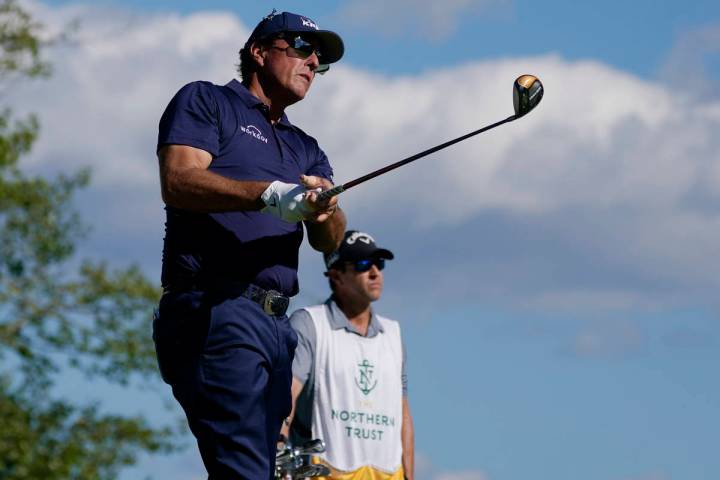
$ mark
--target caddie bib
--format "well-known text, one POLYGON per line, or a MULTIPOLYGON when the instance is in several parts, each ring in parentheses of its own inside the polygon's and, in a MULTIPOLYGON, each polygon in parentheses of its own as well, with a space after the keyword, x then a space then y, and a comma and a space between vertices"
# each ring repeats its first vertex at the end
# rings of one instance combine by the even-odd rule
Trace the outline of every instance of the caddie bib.
POLYGON ((372 337, 364 337, 343 328, 334 330, 330 327, 325 304, 306 308, 314 323, 316 335, 314 400, 312 410, 312 435, 325 441, 328 450, 319 457, 339 474, 357 472, 361 477, 350 475, 342 478, 402 478, 402 448, 401 439, 402 417, 402 347, 399 324, 395 321, 376 315, 373 319, 379 321, 383 331, 372 337))

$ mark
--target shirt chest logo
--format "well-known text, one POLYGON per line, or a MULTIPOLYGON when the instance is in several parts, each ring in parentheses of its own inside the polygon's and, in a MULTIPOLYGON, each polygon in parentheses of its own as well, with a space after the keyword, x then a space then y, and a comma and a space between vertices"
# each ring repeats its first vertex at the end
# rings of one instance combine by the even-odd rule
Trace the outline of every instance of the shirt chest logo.
POLYGON ((378 381, 374 377, 374 366, 366 358, 360 363, 358 365, 358 376, 355 377, 355 384, 366 397, 377 385, 378 381))
POLYGON ((249 135, 267 144, 268 142, 268 138, 264 136, 260 130, 256 126, 252 125, 245 126, 239 126, 242 133, 249 135))

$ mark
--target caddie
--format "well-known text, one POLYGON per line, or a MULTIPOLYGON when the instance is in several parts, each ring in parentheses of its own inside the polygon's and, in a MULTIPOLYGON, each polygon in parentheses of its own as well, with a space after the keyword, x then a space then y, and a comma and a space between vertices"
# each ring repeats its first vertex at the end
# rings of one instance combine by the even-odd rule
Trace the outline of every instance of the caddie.
POLYGON ((405 355, 399 322, 380 316, 370 305, 381 297, 384 281, 383 270, 387 261, 394 258, 393 252, 377 246, 370 234, 358 231, 347 231, 338 249, 324 258, 332 294, 324 304, 306 307, 293 313, 290 320, 299 340, 293 364, 292 396, 294 408, 287 420, 290 440, 299 445, 311 438, 319 438, 325 441, 328 450, 314 460, 331 467, 333 479, 358 480, 412 480, 414 476, 414 438, 413 423, 408 401, 405 355))

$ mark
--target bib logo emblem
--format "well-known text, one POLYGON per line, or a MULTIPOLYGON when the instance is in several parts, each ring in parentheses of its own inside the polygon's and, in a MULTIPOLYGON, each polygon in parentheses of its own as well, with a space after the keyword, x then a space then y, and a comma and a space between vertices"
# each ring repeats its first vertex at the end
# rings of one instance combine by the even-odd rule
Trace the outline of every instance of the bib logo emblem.
POLYGON ((374 370, 374 365, 370 364, 368 360, 364 359, 361 363, 358 364, 359 370, 359 380, 356 376, 355 382, 357 386, 363 394, 367 396, 377 385, 377 380, 373 378, 374 370))

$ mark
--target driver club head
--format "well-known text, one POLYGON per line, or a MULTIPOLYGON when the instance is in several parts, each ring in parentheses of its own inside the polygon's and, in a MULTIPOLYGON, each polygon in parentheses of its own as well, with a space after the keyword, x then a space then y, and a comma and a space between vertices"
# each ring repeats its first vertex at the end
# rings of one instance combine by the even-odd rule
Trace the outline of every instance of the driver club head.
POLYGON ((518 77, 515 81, 513 87, 513 102, 516 118, 524 116, 537 106, 543 97, 544 89, 542 83, 536 76, 527 74, 518 77))

